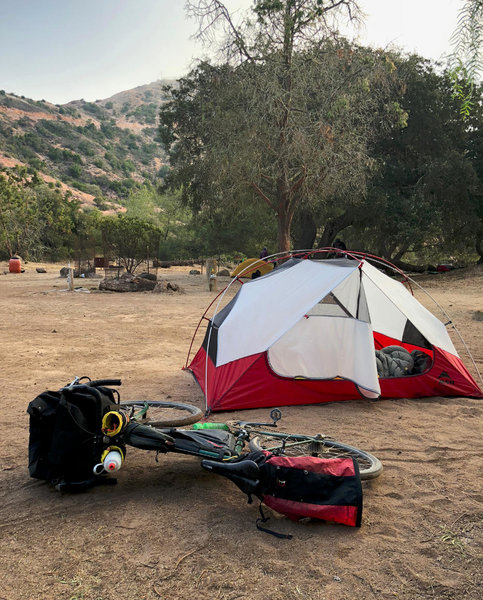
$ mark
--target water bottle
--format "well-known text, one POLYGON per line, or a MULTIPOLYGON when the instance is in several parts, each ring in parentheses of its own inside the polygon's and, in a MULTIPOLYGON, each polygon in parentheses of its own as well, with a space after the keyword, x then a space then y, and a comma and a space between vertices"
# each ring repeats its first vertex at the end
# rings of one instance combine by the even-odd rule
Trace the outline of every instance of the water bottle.
POLYGON ((107 472, 113 472, 118 471, 121 467, 123 460, 122 454, 116 450, 111 450, 105 457, 103 462, 104 470, 107 472))
POLYGON ((212 429, 225 430, 229 430, 228 426, 224 423, 214 423, 207 422, 203 423, 195 423, 192 428, 193 430, 212 429))

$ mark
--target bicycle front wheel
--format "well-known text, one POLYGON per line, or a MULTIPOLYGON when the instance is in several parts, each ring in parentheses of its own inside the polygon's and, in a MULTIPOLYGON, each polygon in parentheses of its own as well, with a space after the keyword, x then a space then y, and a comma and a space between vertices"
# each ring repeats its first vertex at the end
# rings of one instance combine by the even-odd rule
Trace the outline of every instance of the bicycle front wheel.
POLYGON ((358 462, 361 480, 375 479, 381 474, 383 467, 379 459, 367 452, 351 446, 326 438, 320 434, 313 436, 298 434, 264 432, 253 437, 249 442, 250 450, 254 451, 265 450, 277 455, 288 456, 312 456, 322 458, 353 458, 358 462))
POLYGON ((119 403, 120 408, 127 412, 131 420, 155 427, 177 427, 189 425, 197 422, 201 419, 203 414, 201 409, 192 405, 174 402, 138 400, 136 401, 127 401, 119 403))

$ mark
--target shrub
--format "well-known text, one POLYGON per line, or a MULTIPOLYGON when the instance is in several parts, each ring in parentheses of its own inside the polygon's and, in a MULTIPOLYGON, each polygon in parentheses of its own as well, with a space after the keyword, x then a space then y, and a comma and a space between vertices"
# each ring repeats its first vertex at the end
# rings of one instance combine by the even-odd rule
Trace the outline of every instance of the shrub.
POLYGON ((102 159, 103 158, 97 157, 93 159, 92 164, 97 167, 104 170, 105 164, 102 159))
POLYGON ((74 164, 69 167, 68 172, 72 177, 76 177, 77 178, 81 176, 83 170, 81 165, 77 164, 74 164))
POLYGON ((92 143, 86 140, 82 140, 79 144, 78 146, 78 150, 85 156, 94 156, 96 152, 95 148, 92 143))

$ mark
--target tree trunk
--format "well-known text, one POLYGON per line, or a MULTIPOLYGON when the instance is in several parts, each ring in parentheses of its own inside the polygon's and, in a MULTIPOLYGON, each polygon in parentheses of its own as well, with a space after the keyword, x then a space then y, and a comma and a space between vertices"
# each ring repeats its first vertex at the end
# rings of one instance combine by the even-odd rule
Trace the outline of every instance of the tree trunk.
POLYGON ((337 234, 338 233, 352 224, 355 218, 347 211, 346 212, 333 219, 329 220, 325 225, 324 230, 319 241, 318 248, 322 248, 332 246, 334 240, 337 234))
POLYGON ((290 232, 291 227, 292 215, 288 214, 284 211, 280 211, 278 215, 278 252, 286 252, 290 251, 291 247, 290 232))
POLYGON ((477 252, 479 256, 479 260, 478 260, 477 264, 483 264, 483 244, 481 239, 482 238, 478 236, 475 242, 475 247, 477 252))
POLYGON ((317 233, 317 227, 312 212, 308 209, 300 209, 296 217, 293 229, 295 229, 294 238, 294 247, 297 249, 312 249, 314 245, 317 233))

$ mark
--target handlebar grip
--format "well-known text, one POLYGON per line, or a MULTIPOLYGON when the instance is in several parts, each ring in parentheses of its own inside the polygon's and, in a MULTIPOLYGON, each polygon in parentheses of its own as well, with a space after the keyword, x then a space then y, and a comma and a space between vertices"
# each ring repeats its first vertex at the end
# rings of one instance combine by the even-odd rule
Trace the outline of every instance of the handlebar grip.
POLYGON ((87 385, 91 387, 110 386, 118 386, 122 385, 122 383, 120 379, 101 379, 99 380, 95 380, 91 381, 86 384, 87 385))

